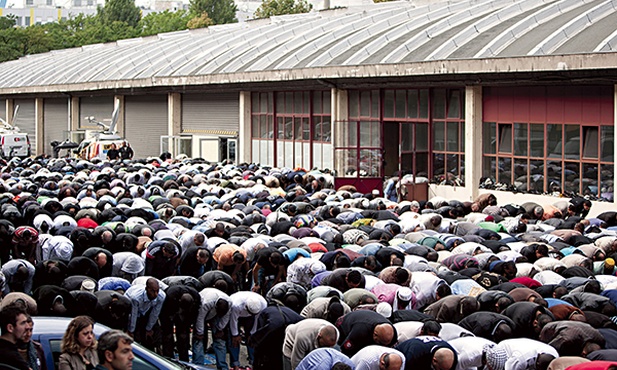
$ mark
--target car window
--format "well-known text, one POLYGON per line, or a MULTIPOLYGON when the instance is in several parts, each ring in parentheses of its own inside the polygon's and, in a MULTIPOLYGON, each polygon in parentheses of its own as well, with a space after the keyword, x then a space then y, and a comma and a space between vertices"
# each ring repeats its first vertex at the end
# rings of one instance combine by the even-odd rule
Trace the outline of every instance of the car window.
POLYGON ((133 361, 133 365, 132 369, 135 370, 158 370, 158 368, 154 366, 143 360, 143 359, 136 356, 133 361))
POLYGON ((54 362, 54 369, 58 369, 59 365, 59 358, 61 354, 61 340, 50 339, 49 341, 50 347, 51 348, 54 362))
POLYGON ((139 352, 145 353, 149 356, 155 358, 159 365, 166 369, 173 370, 183 370, 178 364, 174 363, 136 343, 133 343, 133 347, 140 349, 137 351, 134 350, 135 358, 133 362, 133 370, 143 370, 156 369, 158 368, 150 364, 150 361, 144 360, 140 355, 139 357, 139 352))

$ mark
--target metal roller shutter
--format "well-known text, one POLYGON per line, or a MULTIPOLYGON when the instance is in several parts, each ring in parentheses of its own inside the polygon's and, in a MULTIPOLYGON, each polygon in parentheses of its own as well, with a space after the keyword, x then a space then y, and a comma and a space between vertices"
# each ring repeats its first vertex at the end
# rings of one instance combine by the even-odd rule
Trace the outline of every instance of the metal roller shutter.
POLYGON ((19 105, 19 109, 16 121, 13 125, 18 127, 20 131, 28 134, 33 154, 35 152, 36 144, 36 140, 35 103, 34 99, 15 99, 14 104, 15 106, 19 105))
POLYGON ((6 99, 0 99, 0 118, 6 121, 7 121, 6 112, 6 99))
POLYGON ((216 135, 237 135, 239 124, 239 93, 224 93, 222 94, 183 94, 182 99, 182 133, 190 133, 216 135))
POLYGON ((158 156, 160 149, 160 137, 168 134, 168 113, 167 96, 127 96, 125 99, 125 134, 135 153, 135 158, 142 158, 150 156, 158 156))
POLYGON ((69 128, 68 99, 66 98, 55 98, 53 99, 44 99, 44 136, 45 146, 44 151, 48 154, 53 154, 53 149, 50 142, 54 141, 62 141, 66 139, 69 128))
POLYGON ((79 104, 80 107, 79 112, 79 129, 85 129, 100 130, 100 127, 94 124, 90 124, 85 117, 93 116, 97 120, 109 124, 111 121, 112 114, 114 109, 114 96, 98 96, 96 97, 81 97, 79 104))

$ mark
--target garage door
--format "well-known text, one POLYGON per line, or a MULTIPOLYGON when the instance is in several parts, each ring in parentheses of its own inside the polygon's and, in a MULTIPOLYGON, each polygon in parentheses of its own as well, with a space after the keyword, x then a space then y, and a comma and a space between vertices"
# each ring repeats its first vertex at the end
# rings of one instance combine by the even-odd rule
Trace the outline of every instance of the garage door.
POLYGON ((92 116, 97 120, 109 125, 111 121, 112 114, 114 109, 114 96, 108 96, 102 97, 98 96, 96 97, 81 97, 79 105, 79 129, 92 129, 97 130, 102 129, 95 124, 89 123, 86 117, 92 116))
POLYGON ((53 149, 51 145, 51 141, 64 141, 69 130, 68 98, 55 98, 53 99, 44 99, 44 139, 45 145, 44 152, 48 154, 53 154, 53 149))
POLYGON ((182 133, 191 133, 217 135, 237 135, 239 123, 239 93, 224 93, 222 94, 183 94, 182 99, 182 133))
POLYGON ((129 96, 125 97, 125 130, 126 138, 130 143, 135 153, 135 158, 141 158, 160 155, 160 137, 168 134, 168 116, 167 95, 162 96, 129 96))
POLYGON ((15 126, 19 127, 20 131, 28 134, 31 145, 32 150, 33 154, 36 147, 36 140, 35 107, 35 103, 34 99, 14 99, 14 105, 19 107, 18 114, 15 122, 14 123, 15 126))

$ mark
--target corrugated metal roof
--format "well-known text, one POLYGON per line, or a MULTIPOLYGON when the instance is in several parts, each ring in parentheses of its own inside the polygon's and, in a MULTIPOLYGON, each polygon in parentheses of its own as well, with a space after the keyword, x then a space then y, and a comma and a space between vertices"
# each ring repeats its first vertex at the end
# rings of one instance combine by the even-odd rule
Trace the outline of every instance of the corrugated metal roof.
POLYGON ((84 84, 101 82, 201 76, 317 67, 407 63, 444 60, 604 52, 613 52, 617 47, 617 33, 614 26, 617 16, 617 0, 465 0, 433 2, 424 6, 417 6, 412 2, 392 2, 304 14, 274 17, 270 19, 211 27, 206 29, 176 32, 145 38, 127 40, 35 55, 0 64, 0 89, 39 86, 84 84))

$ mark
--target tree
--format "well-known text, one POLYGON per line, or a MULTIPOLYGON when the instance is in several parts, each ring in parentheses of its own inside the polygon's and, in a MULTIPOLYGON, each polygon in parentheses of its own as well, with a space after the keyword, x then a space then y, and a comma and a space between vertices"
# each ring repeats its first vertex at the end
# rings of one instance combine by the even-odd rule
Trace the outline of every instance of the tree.
POLYGON ((162 12, 151 13, 141 19, 140 24, 141 36, 147 36, 161 33, 177 31, 187 29, 187 23, 191 20, 189 14, 183 10, 172 12, 166 10, 162 12))
POLYGON ((306 0, 264 0, 258 9, 256 10, 255 15, 256 18, 267 18, 273 16, 287 14, 294 14, 305 13, 309 12, 312 8, 312 4, 308 4, 306 0))
POLYGON ((16 22, 16 16, 12 14, 10 14, 6 16, 0 16, 0 30, 3 30, 11 28, 15 26, 16 22))
POLYGON ((187 26, 190 29, 204 28, 212 25, 215 23, 207 16, 209 15, 205 12, 200 15, 192 18, 188 21, 187 26))
POLYGON ((207 13, 207 16, 212 20, 213 24, 225 24, 238 22, 236 17, 237 7, 233 0, 190 0, 190 5, 189 10, 193 17, 201 17, 203 13, 207 13))
POLYGON ((123 22, 132 27, 137 27, 141 17, 141 10, 135 6, 134 0, 106 0, 105 6, 98 9, 98 15, 101 22, 106 25, 110 25, 116 22, 123 22))

